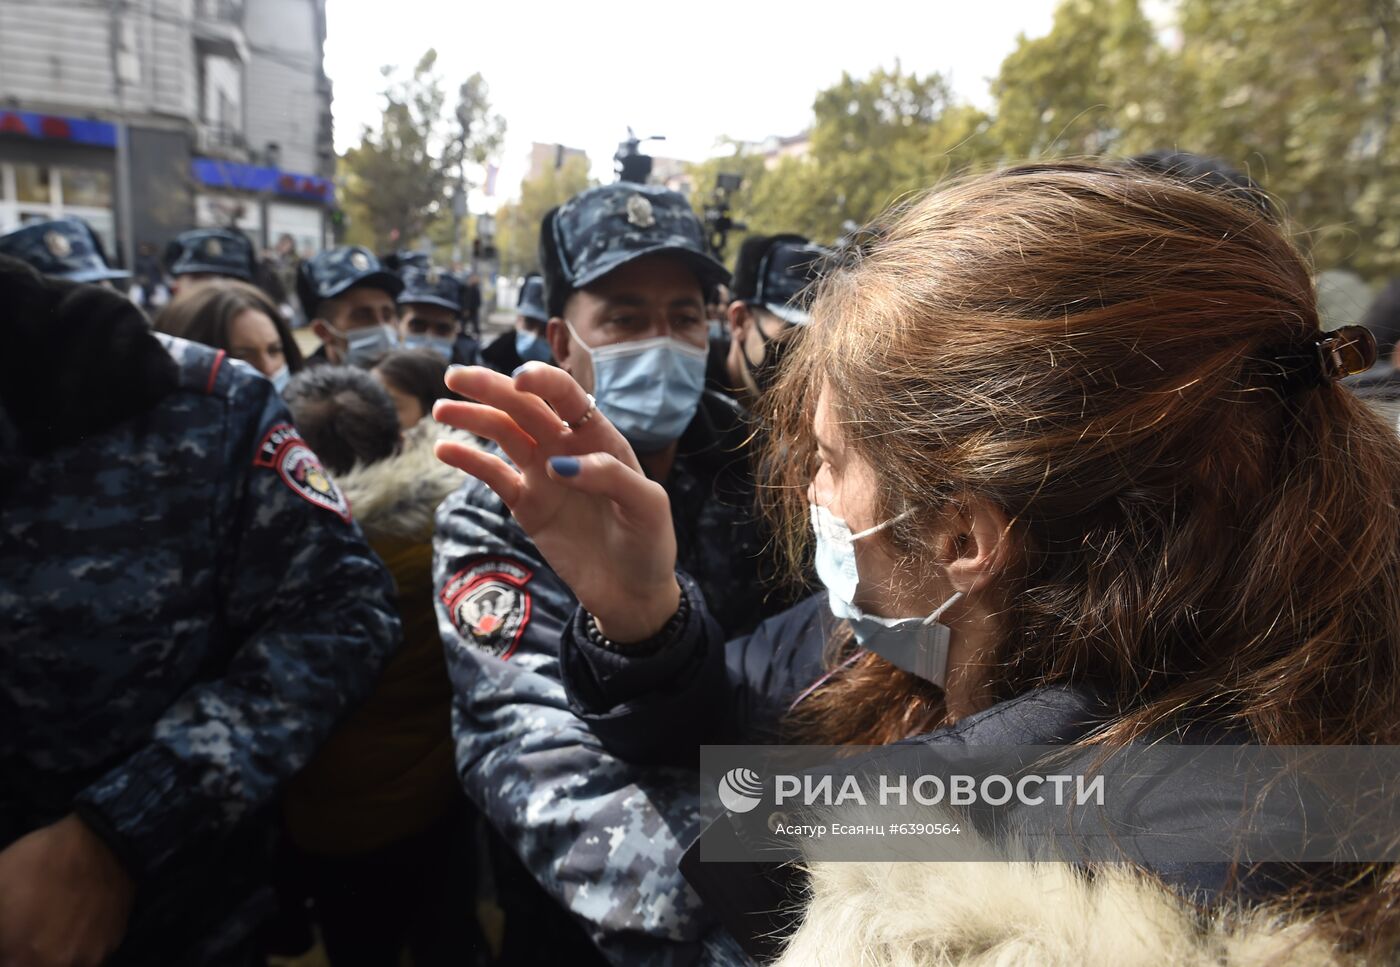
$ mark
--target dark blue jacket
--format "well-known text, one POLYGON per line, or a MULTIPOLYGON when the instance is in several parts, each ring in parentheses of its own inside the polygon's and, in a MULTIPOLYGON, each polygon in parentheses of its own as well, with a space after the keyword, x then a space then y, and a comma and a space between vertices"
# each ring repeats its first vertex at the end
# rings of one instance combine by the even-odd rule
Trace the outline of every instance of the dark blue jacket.
MULTIPOLYGON (((683 574, 678 576, 691 610, 676 639, 648 654, 622 654, 588 640, 585 612, 577 610, 565 630, 560 653, 561 674, 570 706, 608 751, 629 762, 694 766, 700 746, 777 742, 777 725, 796 699, 822 675, 822 652, 835 624, 824 596, 817 596, 760 624, 752 634, 727 641, 707 611, 705 599, 696 584, 683 574)), ((1209 902, 1233 892, 1258 899, 1288 888, 1300 870, 1265 863, 1242 871, 1227 863, 1179 862, 1172 853, 1172 832, 1227 827, 1240 822, 1252 793, 1229 783, 1210 789, 1165 785, 1154 790, 1148 813, 1155 819, 1150 834, 1135 844, 1132 860, 1184 895, 1209 902)), ((1112 720, 1113 712, 1093 687, 1047 687, 1028 692, 908 742, 931 747, 1065 746, 1081 741, 1112 720)), ((793 924, 775 911, 793 906, 796 886, 791 877, 759 864, 701 863, 694 844, 679 864, 709 912, 757 956, 774 953, 774 940, 793 924)), ((1248 737, 1195 723, 1162 738, 1169 742, 1197 745, 1248 743, 1248 737)), ((1272 823, 1279 829, 1296 820, 1297 789, 1281 789, 1251 822, 1272 823)), ((1031 811, 1014 819, 1044 826, 1022 826, 1022 833, 1060 830, 1063 814, 1031 811)), ((701 835, 730 836, 723 817, 701 835)))
MULTIPOLYGON (((569 707, 559 676, 559 638, 578 603, 496 495, 479 480, 470 479, 438 508, 434 560, 438 618, 454 689, 453 727, 458 769, 464 788, 545 890, 581 922, 596 944, 616 963, 685 963, 693 959, 711 924, 676 867, 684 846, 703 828, 695 784, 686 769, 643 769, 606 751, 569 707)), ((766 539, 755 521, 752 486, 740 444, 748 435, 734 402, 707 392, 700 412, 687 432, 668 486, 681 559, 699 574, 726 627, 738 634, 778 607, 760 576, 766 539)))
POLYGON ((0 846, 74 811, 102 837, 138 882, 137 903, 124 947, 115 961, 176 963, 189 954, 180 944, 215 944, 232 895, 241 837, 352 704, 364 695, 400 638, 391 580, 353 522, 344 497, 296 432, 271 383, 218 350, 150 333, 140 312, 117 293, 39 279, 0 264, 0 338, 13 353, 0 363, 0 846))

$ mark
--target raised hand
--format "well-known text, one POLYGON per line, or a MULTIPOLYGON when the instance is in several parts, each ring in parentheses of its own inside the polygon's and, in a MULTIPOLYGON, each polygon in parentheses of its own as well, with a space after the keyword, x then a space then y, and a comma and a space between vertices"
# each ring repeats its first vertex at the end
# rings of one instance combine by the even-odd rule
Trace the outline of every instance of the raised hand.
POLYGON ((676 544, 666 490, 644 475, 629 445, 569 374, 553 366, 528 363, 511 379, 482 367, 452 367, 445 380, 449 388, 475 402, 439 401, 433 409, 436 420, 496 441, 511 463, 463 443, 442 440, 436 447, 438 458, 482 480, 498 494, 544 557, 610 639, 625 642, 641 640, 659 631, 679 605, 679 588, 675 579, 676 544))

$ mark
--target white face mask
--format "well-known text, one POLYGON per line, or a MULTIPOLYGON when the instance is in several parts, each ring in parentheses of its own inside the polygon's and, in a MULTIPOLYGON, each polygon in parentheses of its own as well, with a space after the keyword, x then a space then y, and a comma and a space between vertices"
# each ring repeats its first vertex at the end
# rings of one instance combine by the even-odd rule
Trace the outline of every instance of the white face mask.
POLYGON ((912 510, 854 535, 846 522, 819 504, 811 504, 811 519, 816 541, 815 564, 818 576, 827 588, 832 612, 849 623, 857 643, 905 671, 941 686, 945 683, 951 630, 937 620, 963 596, 961 592, 955 593, 931 614, 922 618, 891 619, 864 613, 854 603, 859 581, 854 548, 855 541, 876 533, 909 515, 912 510))
POLYGON ((346 342, 344 364, 367 368, 378 362, 381 357, 399 345, 398 334, 391 326, 382 324, 344 332, 332 326, 332 331, 345 338, 346 342))
POLYGON ((269 378, 272 382, 276 391, 280 394, 284 391, 289 382, 290 376, 289 367, 285 364, 272 374, 269 378))

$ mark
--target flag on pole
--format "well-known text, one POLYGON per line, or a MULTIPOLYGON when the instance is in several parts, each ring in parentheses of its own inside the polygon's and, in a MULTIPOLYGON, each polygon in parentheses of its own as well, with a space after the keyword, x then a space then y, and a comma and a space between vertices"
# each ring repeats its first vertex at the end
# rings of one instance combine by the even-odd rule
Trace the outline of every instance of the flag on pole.
POLYGON ((486 167, 486 174, 483 192, 486 197, 494 197, 496 185, 496 181, 499 169, 496 165, 488 164, 486 167))

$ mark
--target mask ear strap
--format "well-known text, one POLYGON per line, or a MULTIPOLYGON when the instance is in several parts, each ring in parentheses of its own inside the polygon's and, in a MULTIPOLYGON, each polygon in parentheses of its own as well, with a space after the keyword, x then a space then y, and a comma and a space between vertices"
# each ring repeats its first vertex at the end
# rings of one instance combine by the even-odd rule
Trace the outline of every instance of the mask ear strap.
POLYGON ((964 597, 963 592, 956 592, 923 621, 923 625, 930 625, 936 623, 943 614, 964 597))
POLYGON ((898 522, 903 520, 915 513, 915 509, 912 508, 902 513, 879 524, 855 534, 850 535, 852 541, 872 535, 893 525, 898 522))

